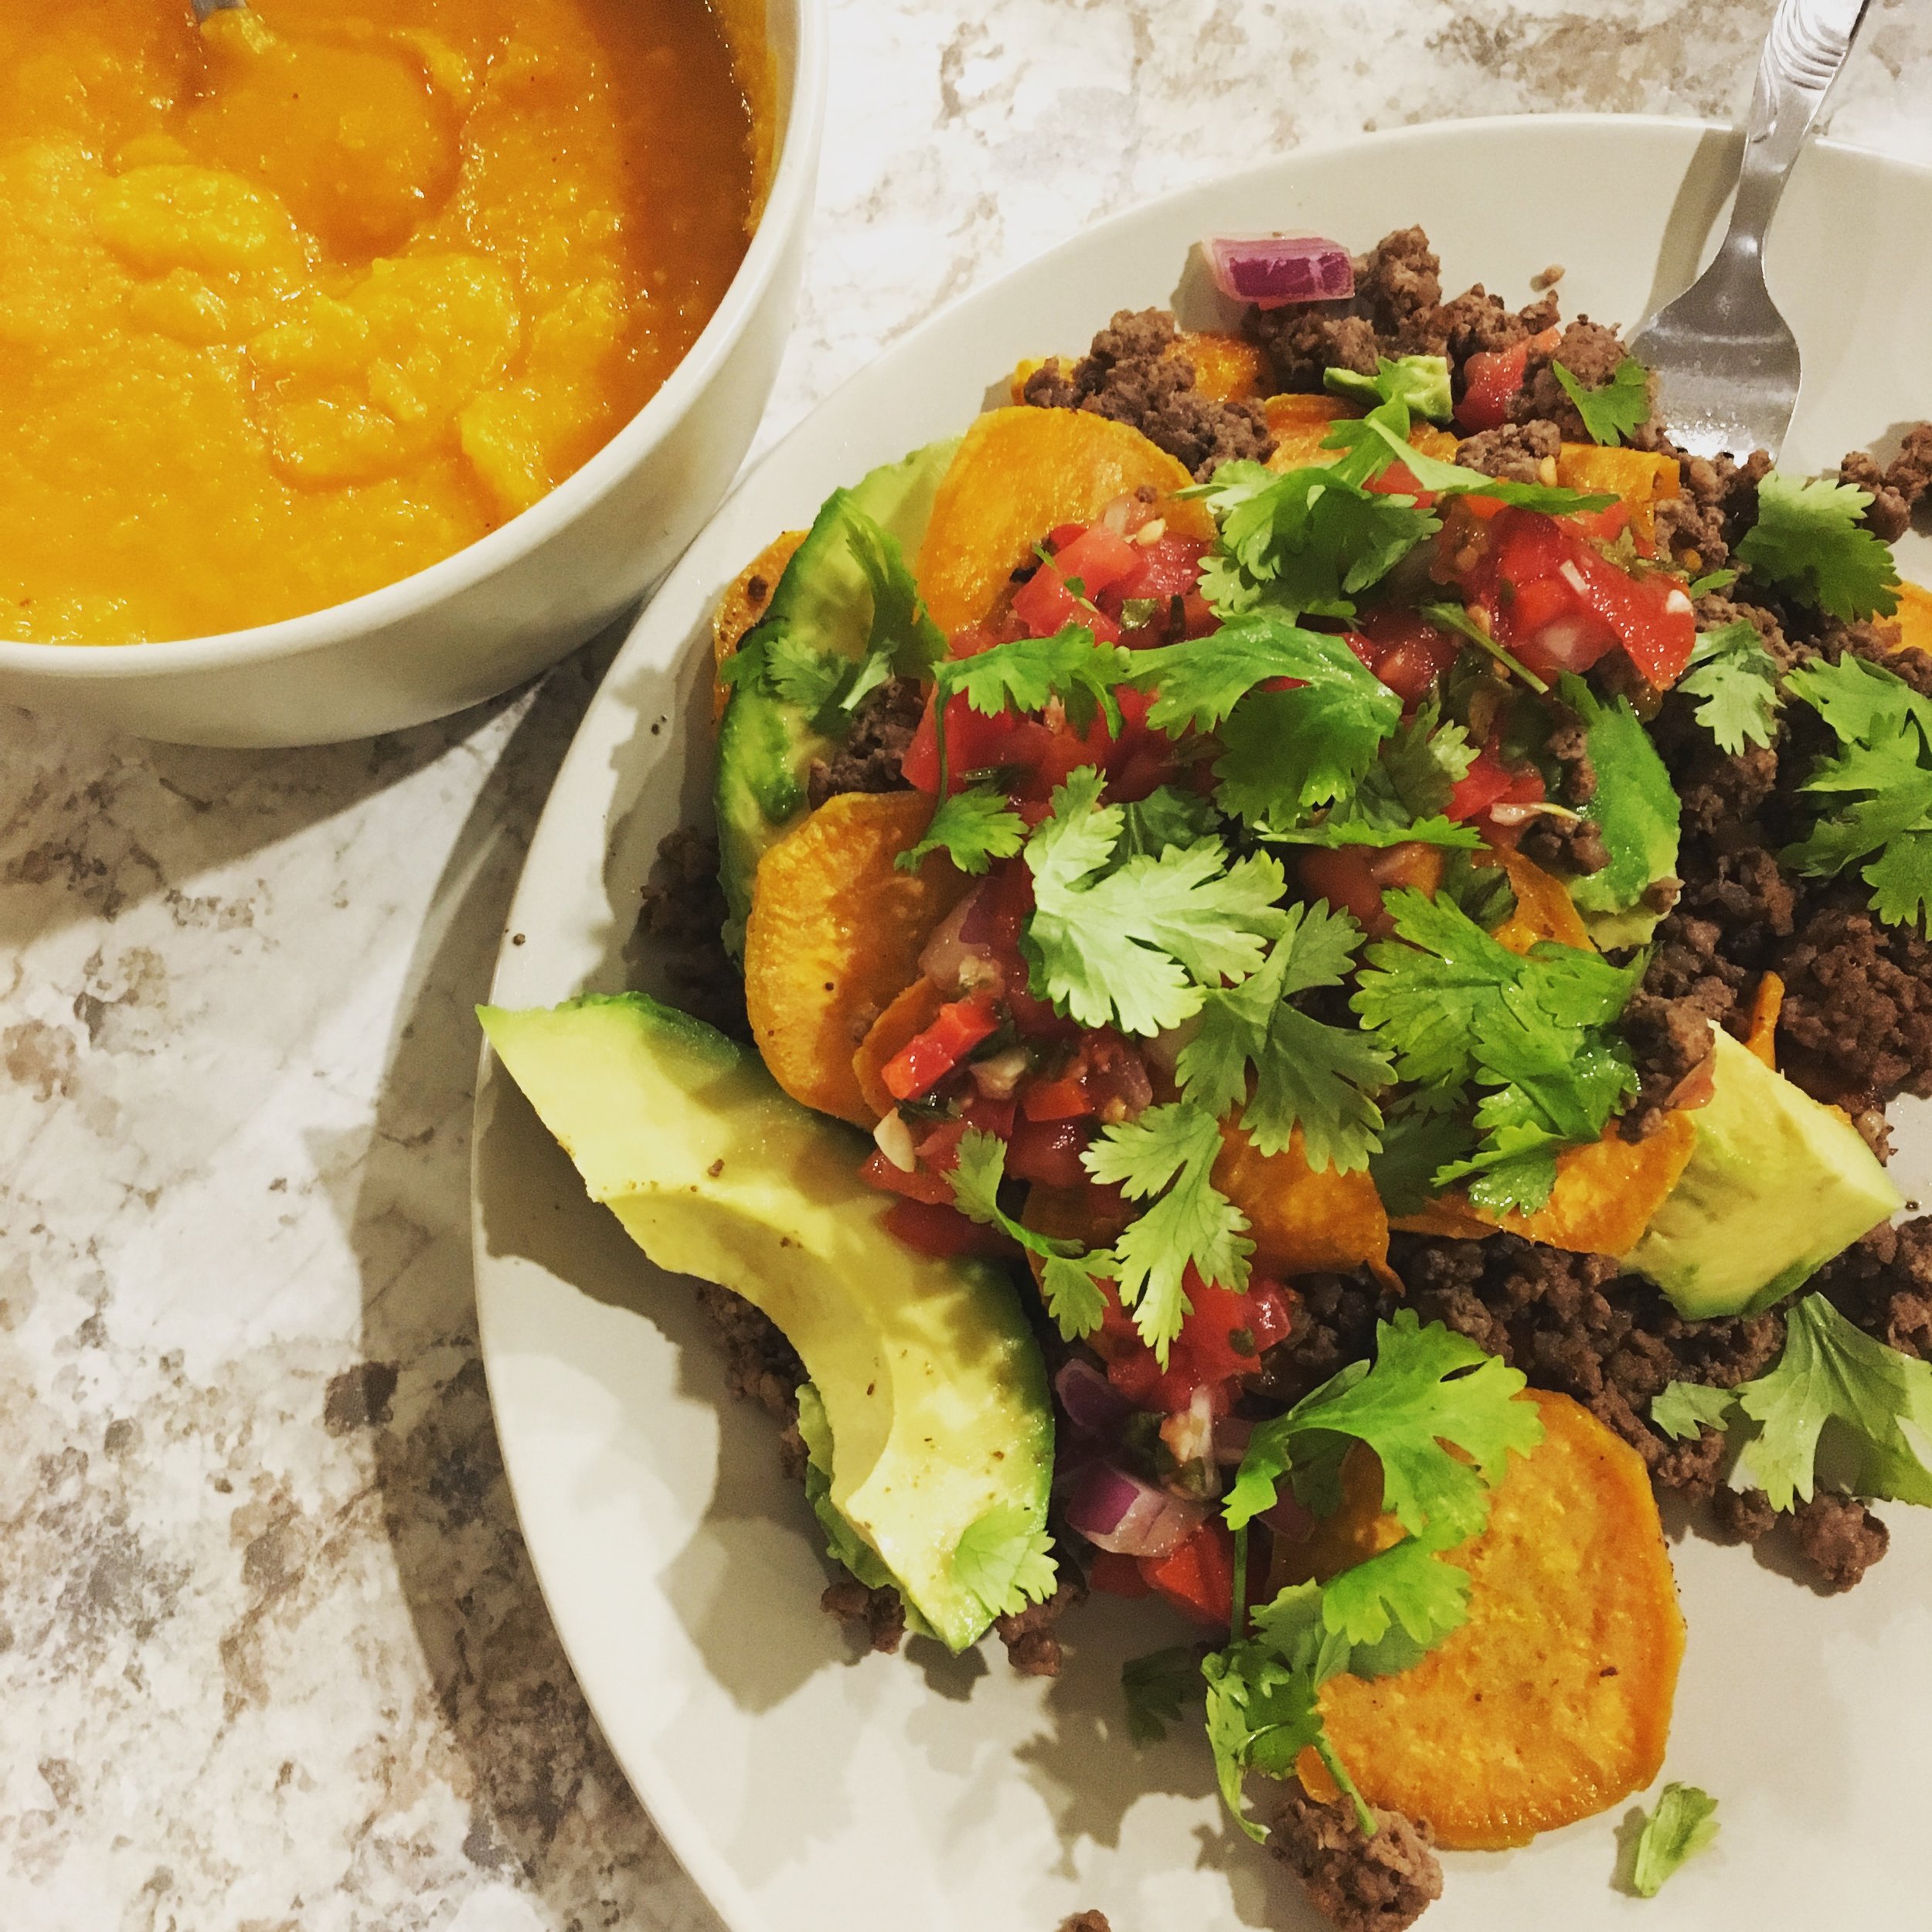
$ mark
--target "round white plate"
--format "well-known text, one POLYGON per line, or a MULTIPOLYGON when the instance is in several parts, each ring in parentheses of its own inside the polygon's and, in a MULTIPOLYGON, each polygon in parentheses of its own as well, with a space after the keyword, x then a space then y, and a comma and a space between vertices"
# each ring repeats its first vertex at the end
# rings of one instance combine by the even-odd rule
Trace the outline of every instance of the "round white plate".
MULTIPOLYGON (((535 1564, 565 1647, 611 1745, 665 1835, 735 1932, 1049 1932, 1071 1910, 1100 1906, 1118 1931, 1316 1923, 1291 1879, 1219 1816, 1206 1747, 1194 1723, 1145 1753, 1124 1738, 1118 1663, 1180 1634, 1148 1605, 1100 1600, 1072 1621, 1068 1671, 1052 1684, 1016 1678, 995 1641, 956 1661, 928 1644, 858 1661, 815 1600, 826 1580, 801 1492, 780 1475, 770 1419, 726 1398, 719 1360, 685 1284, 655 1273, 582 1187, 508 1082, 486 1063, 478 1099, 474 1238, 482 1342, 505 1458, 535 1564)), ((1115 219, 935 318, 817 410, 740 487, 646 610, 588 713, 536 835, 500 959, 492 998, 515 1006, 649 981, 631 947, 641 886, 662 834, 702 814, 709 776, 708 628, 717 592, 774 533, 804 523, 831 488, 965 422, 1022 356, 1079 349, 1115 308, 1201 301, 1188 250, 1209 232, 1310 228, 1362 249, 1390 228, 1420 220, 1437 244, 1452 291, 1475 278, 1520 302, 1535 271, 1565 264, 1564 311, 1631 325, 1689 278, 1722 203, 1736 150, 1727 133, 1676 121, 1548 116, 1395 132, 1270 163, 1115 219)), ((1613 1925, 1676 1932, 1926 1922, 1920 1840, 1932 1796, 1932 1524, 1896 1511, 1893 1553, 1850 1597, 1826 1600, 1737 1550, 1683 1538, 1676 1553, 1690 1636, 1667 1771, 1720 1798, 1723 1836, 1652 1903, 1611 1890, 1620 1811, 1503 1855, 1453 1855, 1429 1932, 1586 1932, 1613 1925)), ((1801 162, 1770 245, 1770 281, 1805 352, 1805 393, 1787 457, 1816 468, 1932 410, 1932 173, 1826 145, 1801 162)), ((1903 1176, 1910 1191, 1926 1145, 1913 1134, 1903 1176)))

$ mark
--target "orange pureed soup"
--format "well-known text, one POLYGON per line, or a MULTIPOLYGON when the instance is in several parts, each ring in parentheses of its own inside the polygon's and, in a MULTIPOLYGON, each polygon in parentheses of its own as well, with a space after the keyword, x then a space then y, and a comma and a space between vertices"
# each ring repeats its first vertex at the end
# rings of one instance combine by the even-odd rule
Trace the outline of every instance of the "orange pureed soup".
POLYGON ((219 632, 313 611, 384 585, 447 556, 537 500, 597 451, 662 384, 716 307, 743 254, 760 187, 757 128, 726 37, 704 0, 263 0, 195 27, 187 0, 0 0, 0 639, 112 645, 219 632))

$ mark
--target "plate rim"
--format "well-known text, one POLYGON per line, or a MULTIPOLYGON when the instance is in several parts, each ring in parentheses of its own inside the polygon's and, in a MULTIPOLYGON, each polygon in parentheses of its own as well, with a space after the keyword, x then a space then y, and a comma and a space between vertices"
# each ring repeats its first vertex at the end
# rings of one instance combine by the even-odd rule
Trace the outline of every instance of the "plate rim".
MULTIPOLYGON (((528 924, 523 912, 538 861, 587 765, 604 753, 597 733, 604 708, 625 675, 647 665, 675 672, 678 647, 690 645, 691 628, 671 621, 699 567, 692 555, 766 473, 822 434, 821 419, 889 360, 917 359, 928 338, 947 326, 961 311, 993 299, 1076 244, 1101 246, 1105 238, 1186 199, 1233 187, 1352 151, 1511 133, 1619 131, 1634 139, 1682 142, 1688 152, 1707 138, 1738 138, 1739 126, 1705 116, 1564 111, 1443 117, 1311 141, 1238 168, 1223 170, 1147 196, 1002 270, 889 342, 812 403, 797 422, 741 472, 727 495, 641 607, 587 705, 539 814, 502 927, 488 995, 493 1003, 522 951, 512 940, 528 924)), ((499 1403, 488 1296, 484 1284, 485 1213, 479 1175, 485 1113, 499 1079, 487 1040, 479 1045, 472 1122, 470 1216, 479 1347, 512 1502, 543 1600, 579 1688, 618 1766, 663 1842, 729 1932, 776 1932, 774 1923, 717 1848, 699 1811, 681 1794, 674 1770, 654 1753, 636 1763, 620 1751, 591 1679, 580 1665, 569 1616, 546 1577, 530 1527, 542 1499, 522 1494, 516 1473, 517 1455, 499 1403)), ((1932 165, 1827 134, 1807 143, 1882 172, 1918 178, 1932 195, 1932 165)))

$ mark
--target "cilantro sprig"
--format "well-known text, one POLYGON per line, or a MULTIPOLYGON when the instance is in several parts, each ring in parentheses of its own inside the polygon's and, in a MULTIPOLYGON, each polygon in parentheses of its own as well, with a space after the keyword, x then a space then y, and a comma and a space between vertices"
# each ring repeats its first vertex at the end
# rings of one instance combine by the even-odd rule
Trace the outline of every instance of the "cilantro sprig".
POLYGON ((1872 890, 1871 906, 1881 920, 1896 925, 1921 925, 1932 915, 1932 705, 1895 674, 1847 652, 1835 665, 1814 664, 1788 674, 1785 691, 1817 712, 1838 741, 1838 755, 1820 758, 1801 788, 1821 808, 1808 835, 1779 855, 1783 862, 1808 876, 1832 876, 1854 866, 1872 890))
POLYGON ((1082 1155, 1083 1163, 1094 1181, 1118 1186, 1128 1199, 1153 1202, 1116 1240, 1111 1255, 1121 1307, 1131 1312, 1138 1332, 1165 1369, 1172 1344, 1192 1308, 1183 1281, 1190 1265, 1202 1281, 1240 1292, 1246 1291, 1253 1243, 1247 1238, 1248 1218, 1212 1182, 1212 1171, 1223 1146, 1220 1126, 1213 1114, 1187 1100, 1152 1106, 1133 1121, 1111 1124, 1082 1155))
POLYGON ((1437 355, 1405 355, 1393 360, 1378 356, 1376 375, 1369 377, 1345 369, 1332 366, 1324 371, 1324 386, 1330 393, 1370 405, 1400 401, 1412 414, 1439 423, 1448 422, 1454 411, 1450 366, 1446 357, 1437 355))
POLYGON ((1843 622, 1892 614, 1896 610, 1898 576, 1889 549, 1862 521, 1872 498, 1863 490, 1827 479, 1794 480, 1773 469, 1757 484, 1757 520, 1736 547, 1736 559, 1750 575, 1843 622))
POLYGON ((1631 1887, 1640 1897, 1654 1897, 1665 1883, 1689 1859, 1713 1842, 1718 1833, 1717 1801, 1699 1787, 1675 1781, 1666 1784, 1652 1812, 1645 1821, 1636 1840, 1631 1868, 1631 1887))
POLYGON ((1026 824, 1003 795, 985 786, 974 786, 940 798, 921 838, 894 860, 898 870, 914 871, 929 853, 944 850, 957 869, 971 876, 984 875, 993 860, 1011 857, 1019 852, 1026 838, 1026 824))
POLYGON ((980 1601, 989 1618, 1019 1614, 1029 1603, 1043 1602, 1053 1595, 1059 1584, 1050 1533, 1019 1505, 998 1505, 975 1520, 961 1534, 952 1557, 953 1577, 980 1601))
POLYGON ((1525 957, 1508 951, 1456 906, 1406 888, 1386 897, 1397 937, 1369 946, 1352 1008, 1393 1051, 1397 1076, 1445 1096, 1478 1089, 1472 1121, 1481 1137, 1473 1153, 1440 1168, 1433 1179, 1437 1188, 1465 1179, 1473 1202, 1491 1211, 1534 1210, 1546 1202, 1555 1182, 1556 1151, 1564 1145, 1597 1140, 1611 1116, 1636 1091, 1637 1078, 1628 1048, 1610 1030, 1645 970, 1642 957, 1620 969, 1593 952, 1544 941, 1525 957))
POLYGON ((1033 991, 1084 1026, 1112 1026, 1145 1036, 1179 1024, 1199 1011, 1209 987, 1246 978, 1260 963, 1267 940, 1280 930, 1285 879, 1279 862, 1264 853, 1233 861, 1219 839, 1209 838, 1112 862, 1125 825, 1123 807, 1099 803, 1104 780, 1096 767, 1081 767, 1053 793, 1050 813, 1024 848, 1024 860, 1033 876, 1035 906, 1022 940, 1032 962, 1033 991))
POLYGON ((1704 1426, 1728 1430, 1742 1446, 1743 1461, 1774 1508, 1784 1512, 1815 1494, 1821 1451, 1845 1473, 1852 1494, 1932 1505, 1932 1471, 1917 1445, 1932 1427, 1932 1363, 1887 1347, 1853 1325, 1821 1294, 1813 1293, 1788 1311, 1784 1352, 1767 1372, 1728 1392, 1675 1382, 1654 1399, 1651 1415, 1658 1427, 1675 1437, 1694 1437, 1704 1426))
POLYGON ((1244 1832, 1259 1840, 1266 1832, 1245 1812, 1241 1784, 1250 1770, 1285 1778, 1303 1750, 1313 1748, 1355 1809, 1362 1832, 1372 1836, 1376 1824, 1325 1728, 1318 1701, 1322 1685, 1342 1672, 1369 1678, 1409 1668, 1467 1621, 1469 1577, 1443 1556, 1487 1523, 1489 1489, 1505 1475, 1510 1453, 1528 1454, 1543 1437, 1535 1406, 1519 1400, 1526 1378, 1437 1322, 1423 1327, 1406 1308, 1379 1327, 1375 1361, 1352 1364, 1282 1417, 1257 1426, 1224 1510, 1240 1540, 1254 1516, 1272 1505, 1284 1476, 1319 1514, 1338 1507, 1341 1455, 1352 1440, 1372 1449, 1383 1468, 1383 1504, 1409 1532, 1402 1540, 1329 1580, 1290 1586, 1253 1614, 1254 1635, 1240 1635, 1202 1665, 1208 1688, 1207 1729, 1223 1800, 1244 1832))
POLYGON ((1178 1056, 1177 1077, 1185 1097, 1216 1118, 1242 1103, 1242 1127, 1264 1157, 1285 1150, 1298 1126, 1308 1165, 1346 1172, 1363 1168, 1378 1146, 1381 1117, 1373 1095, 1389 1082, 1393 1071, 1388 1049, 1359 1030, 1321 1022, 1290 1003, 1298 994, 1339 985, 1362 940, 1353 917, 1319 903, 1289 907, 1284 930, 1257 971, 1240 986, 1209 992, 1202 1009, 1199 1030, 1178 1056), (1250 1066, 1253 1069, 1253 1091, 1248 1094, 1250 1066))
POLYGON ((1741 618, 1699 634, 1678 689, 1699 701, 1695 716, 1725 753, 1736 756, 1748 746, 1766 747, 1775 740, 1777 714, 1783 700, 1777 684, 1777 664, 1755 625, 1741 618))
POLYGON ((1176 1645, 1126 1662, 1121 1669, 1121 1687, 1128 1711, 1129 1734, 1136 1743, 1147 1745, 1165 1740, 1168 1724, 1179 1721, 1184 1706, 1202 1689, 1199 1658, 1194 1648, 1176 1645))
POLYGON ((1552 373, 1577 410, 1591 440, 1598 445, 1614 445, 1632 437, 1651 414, 1649 372, 1635 359, 1627 355, 1621 360, 1605 383, 1587 389, 1559 360, 1551 362, 1552 373))
POLYGON ((1482 842, 1474 827, 1444 815, 1455 786, 1472 767, 1478 753, 1463 725, 1441 721, 1440 702, 1431 697, 1380 744, 1376 757, 1354 785, 1325 811, 1298 824, 1269 825, 1264 835, 1271 842, 1335 847, 1355 845, 1379 847, 1416 841, 1451 849, 1479 850, 1482 842))

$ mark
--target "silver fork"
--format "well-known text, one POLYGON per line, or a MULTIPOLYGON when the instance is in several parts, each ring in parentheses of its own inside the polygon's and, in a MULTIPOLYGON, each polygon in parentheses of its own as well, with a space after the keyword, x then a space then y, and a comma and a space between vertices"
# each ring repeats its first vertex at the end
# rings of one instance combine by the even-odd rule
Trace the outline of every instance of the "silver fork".
POLYGON ((1673 440, 1690 453, 1708 457, 1723 451, 1740 461, 1760 447, 1776 457, 1795 410, 1801 376, 1798 342, 1770 296, 1763 270, 1763 243, 1790 172, 1832 83, 1843 63, 1870 0, 1780 0, 1760 56, 1731 223, 1714 260, 1696 282, 1647 321, 1629 342, 1630 353, 1658 372, 1660 413, 1673 440))

